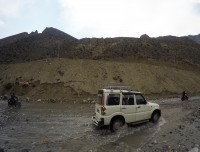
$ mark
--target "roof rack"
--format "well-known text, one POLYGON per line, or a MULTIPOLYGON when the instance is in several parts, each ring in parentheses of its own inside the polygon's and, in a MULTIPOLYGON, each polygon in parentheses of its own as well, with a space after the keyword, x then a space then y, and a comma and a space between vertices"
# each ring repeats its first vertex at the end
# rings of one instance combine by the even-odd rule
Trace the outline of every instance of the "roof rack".
POLYGON ((104 88, 104 89, 108 89, 117 90, 126 90, 131 91, 131 89, 132 91, 131 86, 121 85, 110 85, 105 87, 104 88))

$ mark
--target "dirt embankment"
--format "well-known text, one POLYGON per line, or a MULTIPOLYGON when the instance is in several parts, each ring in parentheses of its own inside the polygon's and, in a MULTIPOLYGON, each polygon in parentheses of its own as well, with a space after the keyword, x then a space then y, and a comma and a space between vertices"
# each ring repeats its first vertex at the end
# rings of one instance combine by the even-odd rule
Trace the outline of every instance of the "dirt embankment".
POLYGON ((146 94, 172 95, 179 94, 184 90, 194 94, 199 93, 200 87, 200 73, 199 69, 191 68, 184 69, 157 63, 156 64, 128 61, 107 61, 85 60, 79 59, 75 60, 65 59, 45 59, 47 60, 34 61, 25 63, 13 64, 4 64, 0 65, 0 69, 1 73, 0 78, 0 93, 3 95, 14 91, 17 94, 25 98, 28 97, 34 99, 40 98, 45 99, 53 98, 54 99, 67 99, 75 97, 87 97, 96 94, 98 89, 108 84, 124 84, 131 85, 134 90, 142 92, 146 94))

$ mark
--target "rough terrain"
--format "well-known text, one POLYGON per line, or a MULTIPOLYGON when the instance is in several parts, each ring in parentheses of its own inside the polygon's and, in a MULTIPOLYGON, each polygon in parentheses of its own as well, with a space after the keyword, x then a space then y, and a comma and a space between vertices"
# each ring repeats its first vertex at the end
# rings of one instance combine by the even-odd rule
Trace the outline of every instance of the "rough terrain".
POLYGON ((63 103, 24 103, 23 101, 21 109, 15 108, 7 108, 7 101, 0 101, 0 149, 6 152, 36 152, 40 151, 47 152, 51 152, 55 151, 62 152, 66 151, 89 152, 133 152, 140 151, 155 152, 178 151, 187 152, 191 150, 199 150, 200 141, 199 143, 200 131, 199 133, 200 114, 199 110, 200 104, 200 97, 194 97, 187 101, 181 102, 179 98, 166 99, 152 100, 152 101, 160 104, 162 112, 162 116, 157 124, 150 123, 150 122, 138 125, 128 126, 130 127, 125 126, 120 130, 112 134, 108 129, 98 129, 92 124, 91 117, 94 112, 94 104, 76 104, 67 102, 63 103))

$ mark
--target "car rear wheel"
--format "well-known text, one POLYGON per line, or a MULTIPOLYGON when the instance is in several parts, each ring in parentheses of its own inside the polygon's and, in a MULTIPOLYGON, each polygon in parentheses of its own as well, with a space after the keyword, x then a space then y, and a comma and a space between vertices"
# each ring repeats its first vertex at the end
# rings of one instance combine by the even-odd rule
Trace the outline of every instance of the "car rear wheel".
POLYGON ((124 125, 124 121, 122 119, 118 118, 116 119, 114 119, 111 123, 110 128, 111 132, 114 132, 118 130, 124 125))

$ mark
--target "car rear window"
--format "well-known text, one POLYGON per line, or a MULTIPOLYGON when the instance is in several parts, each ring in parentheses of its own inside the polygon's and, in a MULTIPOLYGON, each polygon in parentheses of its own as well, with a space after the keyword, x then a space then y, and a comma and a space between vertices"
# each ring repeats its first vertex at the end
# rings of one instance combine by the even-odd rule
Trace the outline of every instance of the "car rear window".
POLYGON ((97 96, 97 98, 96 103, 101 105, 102 104, 103 92, 102 90, 99 90, 97 96))
POLYGON ((107 105, 110 106, 115 105, 119 105, 120 101, 120 94, 110 94, 109 96, 108 94, 107 101, 107 105))

